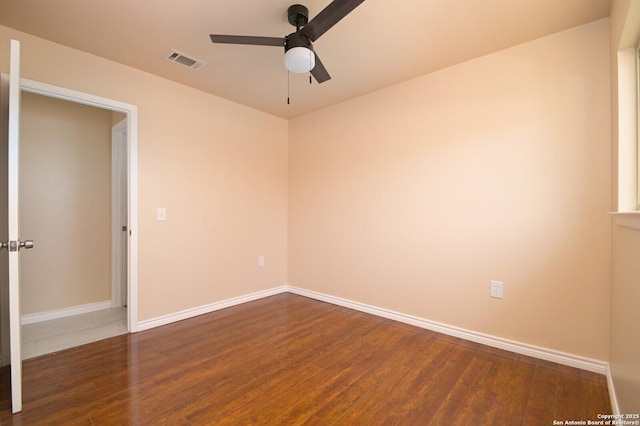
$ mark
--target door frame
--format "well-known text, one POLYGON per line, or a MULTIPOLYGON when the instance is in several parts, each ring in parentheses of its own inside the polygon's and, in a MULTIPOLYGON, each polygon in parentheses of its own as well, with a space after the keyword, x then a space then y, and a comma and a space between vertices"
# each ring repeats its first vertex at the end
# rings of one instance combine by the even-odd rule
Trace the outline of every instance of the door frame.
POLYGON ((126 187, 127 165, 126 137, 127 133, 127 119, 126 118, 113 126, 111 132, 111 164, 112 168, 111 177, 111 239, 112 243, 111 252, 111 304, 113 309, 127 306, 126 251, 126 240, 123 240, 128 232, 128 223, 126 215, 127 209, 127 191, 126 187))
POLYGON ((27 92, 123 113, 126 114, 127 196, 128 239, 127 244, 127 328, 130 333, 138 331, 138 200, 138 119, 137 106, 130 104, 77 91, 27 79, 20 78, 20 90, 27 92))

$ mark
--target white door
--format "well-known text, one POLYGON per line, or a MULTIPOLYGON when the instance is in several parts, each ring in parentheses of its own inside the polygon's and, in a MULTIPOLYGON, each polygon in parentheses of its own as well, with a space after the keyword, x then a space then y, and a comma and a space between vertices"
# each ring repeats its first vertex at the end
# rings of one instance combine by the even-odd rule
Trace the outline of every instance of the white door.
POLYGON ((2 242, 2 248, 8 249, 9 299, 9 320, 11 379, 12 413, 22 411, 22 376, 20 306, 19 263, 19 249, 32 247, 33 243, 29 241, 21 242, 19 238, 18 210, 19 144, 20 82, 20 45, 18 41, 12 39, 10 53, 9 110, 8 137, 8 172, 7 176, 8 184, 8 242, 2 242))

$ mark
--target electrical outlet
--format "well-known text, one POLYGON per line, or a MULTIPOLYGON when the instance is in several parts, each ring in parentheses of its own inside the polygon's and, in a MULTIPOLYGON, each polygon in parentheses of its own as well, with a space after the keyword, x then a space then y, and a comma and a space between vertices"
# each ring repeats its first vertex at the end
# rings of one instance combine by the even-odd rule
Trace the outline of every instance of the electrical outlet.
POLYGON ((491 281, 490 286, 490 296, 494 298, 497 298, 502 299, 504 295, 503 290, 504 283, 502 282, 495 281, 491 281))

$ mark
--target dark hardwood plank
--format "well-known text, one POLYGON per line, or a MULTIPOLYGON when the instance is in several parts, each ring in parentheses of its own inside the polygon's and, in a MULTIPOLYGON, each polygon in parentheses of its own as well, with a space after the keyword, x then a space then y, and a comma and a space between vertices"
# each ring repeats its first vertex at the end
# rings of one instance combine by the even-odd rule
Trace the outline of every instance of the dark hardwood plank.
MULTIPOLYGON (((419 391, 419 398, 415 402, 417 405, 410 419, 410 424, 429 424, 433 418, 437 416, 440 410, 446 410, 446 404, 447 398, 452 399, 465 398, 469 388, 464 391, 464 395, 453 395, 452 392, 460 379, 464 374, 469 364, 475 357, 474 351, 470 348, 463 345, 451 344, 448 350, 448 356, 444 363, 440 366, 432 380, 425 382, 423 386, 419 391)), ((447 420, 447 424, 451 423, 447 420)))
POLYGON ((15 416, 10 413, 9 368, 0 369, 0 424, 104 425, 119 424, 153 425, 266 424, 326 426, 330 425, 445 424, 551 424, 554 419, 586 419, 611 412, 604 376, 518 355, 291 294, 282 294, 132 335, 120 336, 23 362, 24 410, 15 416))
POLYGON ((394 409, 388 416, 390 423, 401 423, 407 419, 423 417, 425 410, 435 411, 432 405, 430 408, 428 404, 429 399, 425 399, 425 395, 429 394, 434 386, 438 386, 436 379, 440 376, 446 365, 448 360, 452 357, 453 353, 451 345, 439 338, 435 338, 430 341, 429 349, 422 351, 422 362, 416 365, 407 383, 408 388, 407 395, 412 397, 407 398, 394 409))
POLYGON ((528 400, 523 424, 543 424, 550 419, 555 419, 556 404, 559 379, 557 368, 551 368, 545 363, 536 368, 528 400))
POLYGON ((586 413, 585 400, 583 391, 581 375, 579 371, 563 366, 558 366, 559 373, 564 373, 558 384, 558 392, 557 397, 555 418, 560 420, 586 419, 586 413))
POLYGON ((489 372, 492 365, 491 361, 474 357, 469 363, 454 386, 430 421, 434 424, 468 424, 469 418, 461 413, 465 413, 467 406, 471 403, 472 393, 468 392, 468 389, 476 389, 481 386, 489 372))
POLYGON ((598 419, 598 414, 607 413, 611 410, 607 383, 606 376, 586 371, 581 371, 583 391, 585 402, 585 415, 587 419, 598 419))

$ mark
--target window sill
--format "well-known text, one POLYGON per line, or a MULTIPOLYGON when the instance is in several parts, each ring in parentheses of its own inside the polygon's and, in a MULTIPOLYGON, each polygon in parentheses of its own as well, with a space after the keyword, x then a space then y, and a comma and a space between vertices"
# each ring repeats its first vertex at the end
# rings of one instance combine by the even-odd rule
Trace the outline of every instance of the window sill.
POLYGON ((629 228, 633 229, 640 230, 640 211, 635 211, 633 212, 610 212, 609 214, 613 216, 615 225, 629 228))

